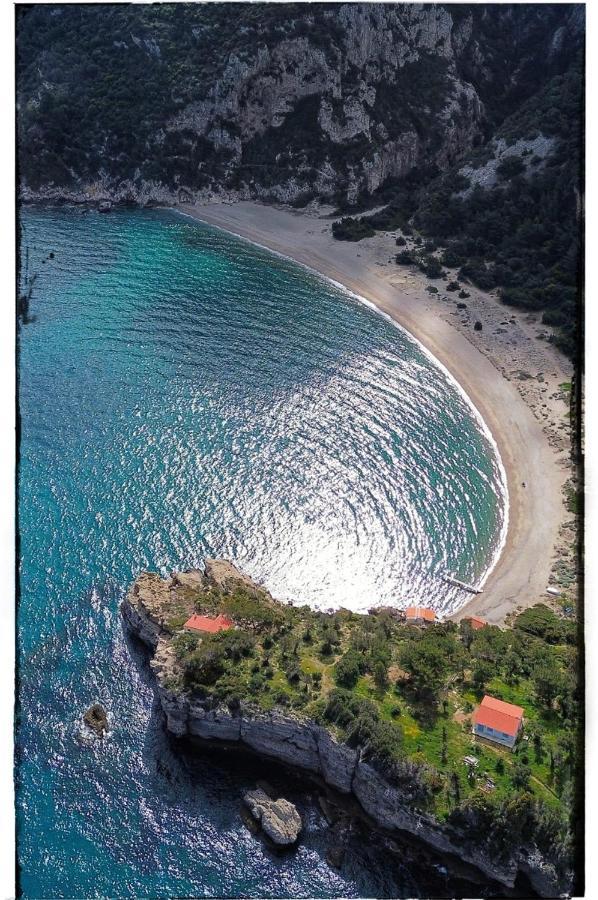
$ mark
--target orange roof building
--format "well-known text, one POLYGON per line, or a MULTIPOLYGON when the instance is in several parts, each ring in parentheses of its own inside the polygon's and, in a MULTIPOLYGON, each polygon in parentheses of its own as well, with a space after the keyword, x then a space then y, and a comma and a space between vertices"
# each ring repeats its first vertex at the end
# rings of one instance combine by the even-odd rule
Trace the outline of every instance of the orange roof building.
POLYGON ((205 633, 217 633, 223 630, 228 630, 233 626, 233 622, 228 617, 221 615, 214 617, 203 616, 194 614, 184 623, 184 628, 194 631, 205 633))
POLYGON ((481 618, 473 616, 471 616, 464 619, 464 621, 469 622, 473 630, 478 630, 482 628, 488 624, 487 621, 481 618))
POLYGON ((510 748, 514 746, 522 725, 524 711, 521 707, 505 702, 485 694, 480 705, 475 711, 472 717, 473 731, 477 735, 501 744, 510 748))
POLYGON ((414 624, 421 624, 432 623, 435 621, 436 617, 434 610, 419 606, 409 607, 405 610, 406 622, 414 624))

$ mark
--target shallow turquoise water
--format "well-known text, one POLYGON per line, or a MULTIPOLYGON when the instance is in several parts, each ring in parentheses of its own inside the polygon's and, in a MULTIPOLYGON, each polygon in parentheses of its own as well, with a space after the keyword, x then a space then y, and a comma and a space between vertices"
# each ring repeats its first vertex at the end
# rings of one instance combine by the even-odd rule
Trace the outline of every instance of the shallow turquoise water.
POLYGON ((465 401, 414 342, 379 316, 310 273, 250 245, 166 211, 97 213, 72 210, 24 209, 22 248, 29 247, 31 269, 40 272, 31 309, 36 319, 20 331, 20 392, 21 436, 18 503, 20 538, 18 794, 21 885, 26 897, 157 896, 378 896, 417 892, 421 873, 379 871, 356 852, 340 874, 326 866, 324 822, 309 806, 307 836, 295 857, 274 858, 243 830, 238 818, 238 792, 249 776, 207 761, 199 774, 174 752, 160 729, 143 656, 123 638, 117 607, 130 580, 144 568, 167 571, 198 566, 205 555, 228 556, 280 598, 326 607, 344 605, 361 611, 376 603, 430 602, 440 611, 452 608, 462 595, 440 581, 447 570, 469 581, 483 576, 499 540, 502 518, 499 473, 490 447, 465 401), (79 725, 81 710, 97 698, 108 707, 115 727, 103 746, 84 741, 79 725))

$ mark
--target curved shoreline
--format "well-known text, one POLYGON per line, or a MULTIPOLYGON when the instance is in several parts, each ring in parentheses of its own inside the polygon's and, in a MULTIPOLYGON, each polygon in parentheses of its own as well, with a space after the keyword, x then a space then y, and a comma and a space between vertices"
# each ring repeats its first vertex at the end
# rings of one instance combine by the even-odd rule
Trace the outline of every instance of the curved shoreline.
MULTIPOLYGON (((195 219, 224 230, 296 262, 338 286, 359 301, 371 305, 415 340, 461 391, 495 448, 507 495, 501 539, 483 578, 485 592, 465 601, 454 617, 476 613, 497 624, 517 608, 531 605, 545 597, 559 527, 565 515, 561 490, 566 476, 531 408, 526 404, 515 387, 468 338, 431 307, 440 302, 422 294, 424 287, 420 282, 418 298, 390 283, 382 262, 373 258, 371 239, 352 244, 332 239, 329 221, 300 213, 244 201, 233 205, 218 203, 196 206, 180 205, 177 210, 195 219)), ((403 270, 394 265, 394 274, 403 270)))
MULTIPOLYGON (((384 318, 390 324, 401 331, 410 341, 414 342, 435 367, 439 369, 448 381, 456 390, 470 409, 479 428, 494 452, 501 483, 502 493, 501 525, 498 541, 492 549, 492 555, 483 573, 476 581, 478 587, 483 587, 498 563, 506 544, 509 521, 509 497, 507 476, 498 445, 488 425, 464 388, 441 361, 434 356, 429 349, 397 319, 370 300, 309 265, 283 253, 240 234, 234 233, 238 238, 281 258, 292 262, 327 282, 345 294, 384 318)), ((200 217, 175 208, 174 211, 197 221, 200 217)), ((210 223, 210 226, 229 234, 233 232, 223 226, 210 223)), ((463 601, 458 609, 448 615, 456 617, 467 601, 463 601)))

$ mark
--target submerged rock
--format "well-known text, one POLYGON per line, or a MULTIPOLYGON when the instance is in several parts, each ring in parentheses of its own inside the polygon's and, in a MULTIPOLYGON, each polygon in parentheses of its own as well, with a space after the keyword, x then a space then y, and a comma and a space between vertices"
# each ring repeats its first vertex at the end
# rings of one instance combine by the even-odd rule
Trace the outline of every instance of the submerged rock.
POLYGON ((337 870, 341 868, 344 860, 345 852, 345 847, 333 846, 326 849, 326 860, 331 867, 337 870))
POLYGON ((263 831, 277 846, 290 846, 296 842, 302 829, 302 820, 295 806, 284 798, 274 800, 261 788, 244 792, 243 801, 248 808, 254 820, 260 824, 263 831))
POLYGON ((103 706, 99 703, 95 703, 86 710, 83 716, 83 720, 86 725, 96 733, 99 737, 103 737, 108 728, 108 723, 107 714, 103 706))

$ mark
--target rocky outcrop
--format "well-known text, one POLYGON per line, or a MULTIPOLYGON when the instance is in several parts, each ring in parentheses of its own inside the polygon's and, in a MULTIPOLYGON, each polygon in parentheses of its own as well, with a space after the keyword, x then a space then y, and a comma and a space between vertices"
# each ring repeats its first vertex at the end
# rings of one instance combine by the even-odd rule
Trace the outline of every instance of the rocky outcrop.
POLYGON ((103 737, 108 728, 108 719, 106 711, 100 703, 95 703, 86 710, 83 716, 84 723, 99 737, 103 737))
POLYGON ((466 832, 438 822, 431 816, 415 808, 402 788, 390 782, 356 749, 338 741, 332 732, 315 722, 278 709, 265 714, 244 704, 234 710, 215 704, 211 697, 200 698, 172 685, 175 669, 168 618, 173 600, 187 610, 191 609, 194 589, 208 583, 224 589, 239 582, 247 588, 262 591, 228 562, 207 560, 206 573, 194 572, 177 574, 168 579, 146 573, 138 577, 122 604, 122 614, 131 631, 147 645, 153 655, 150 664, 156 678, 156 687, 168 731, 177 738, 185 737, 211 743, 232 745, 256 755, 317 776, 337 792, 354 797, 370 824, 389 834, 410 834, 444 855, 452 855, 510 889, 521 871, 533 884, 535 877, 543 895, 552 896, 558 893, 558 880, 546 861, 525 853, 502 862, 484 852, 466 832))
POLYGON ((290 846, 296 843, 302 828, 302 820, 295 806, 287 800, 282 798, 276 800, 272 798, 261 787, 244 793, 243 800, 254 819, 260 826, 265 835, 275 844, 282 847, 290 846))
POLYGON ((19 18, 19 133, 23 198, 86 201, 94 197, 138 204, 176 202, 182 190, 188 203, 217 196, 285 202, 342 196, 352 199, 418 167, 437 166, 442 172, 488 136, 489 129, 497 124, 488 108, 511 94, 520 102, 539 88, 543 75, 562 70, 583 37, 583 13, 576 7, 546 10, 541 17, 528 8, 482 6, 468 10, 437 4, 344 4, 332 7, 309 5, 280 12, 270 6, 237 8, 232 20, 215 9, 187 7, 169 23, 149 9, 128 8, 110 25, 99 9, 57 11, 63 26, 57 33, 54 13, 41 8, 19 18), (94 33, 94 74, 81 80, 69 96, 69 71, 84 72, 89 43, 81 37, 81 30, 94 33), (139 94, 136 83, 140 66, 158 93, 139 94), (127 120, 115 114, 125 103, 127 120), (47 29, 52 52, 45 52, 47 29), (82 105, 71 110, 66 98, 82 105), (105 85, 98 101, 97 83, 105 85))
POLYGON ((554 138, 549 138, 543 135, 539 135, 532 139, 520 139, 509 144, 502 138, 489 142, 486 148, 488 158, 484 164, 477 167, 466 165, 459 169, 459 174, 466 177, 470 186, 457 194, 462 197, 468 197, 477 185, 486 189, 495 187, 499 179, 497 169, 503 160, 513 157, 521 160, 524 174, 530 174, 530 169, 537 171, 554 150, 556 142, 554 138))

